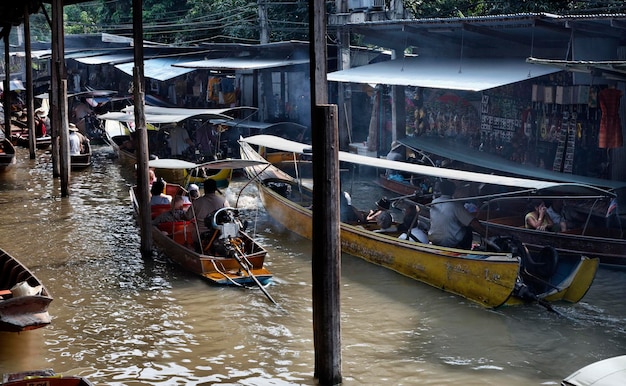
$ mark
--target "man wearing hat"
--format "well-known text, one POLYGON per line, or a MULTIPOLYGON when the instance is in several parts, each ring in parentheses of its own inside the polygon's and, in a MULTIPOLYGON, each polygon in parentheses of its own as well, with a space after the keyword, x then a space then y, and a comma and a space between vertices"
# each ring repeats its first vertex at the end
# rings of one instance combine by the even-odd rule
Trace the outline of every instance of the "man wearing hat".
POLYGON ((217 187, 216 181, 212 179, 206 179, 204 182, 204 195, 192 201, 191 207, 185 212, 185 219, 190 220, 195 219, 195 221, 197 232, 194 232, 193 237, 197 248, 200 248, 199 237, 202 238, 202 234, 210 230, 206 225, 205 220, 208 216, 213 214, 217 210, 221 208, 230 206, 228 202, 221 194, 217 187), (216 195, 217 191, 221 195, 216 195))
POLYGON ((81 139, 79 135, 78 134, 78 128, 73 123, 69 123, 69 149, 70 155, 79 155, 81 152, 81 139))
POLYGON ((391 204, 389 200, 384 196, 375 203, 377 210, 370 210, 370 211, 366 218, 367 221, 375 221, 381 229, 378 231, 392 231, 393 219, 389 211, 391 204))

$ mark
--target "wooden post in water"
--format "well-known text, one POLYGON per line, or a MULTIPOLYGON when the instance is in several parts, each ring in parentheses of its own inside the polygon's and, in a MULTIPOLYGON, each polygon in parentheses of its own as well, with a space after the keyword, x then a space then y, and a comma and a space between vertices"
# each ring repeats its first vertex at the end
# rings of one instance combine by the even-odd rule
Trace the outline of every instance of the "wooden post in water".
POLYGON ((29 159, 35 159, 36 137, 34 119, 34 102, 33 87, 32 66, 30 25, 29 16, 29 8, 26 3, 24 6, 24 37, 25 59, 26 91, 27 117, 27 123, 29 139, 29 159))
POLYGON ((69 196, 70 168, 71 161, 69 147, 69 124, 67 98, 67 78, 62 78, 59 84, 59 104, 58 109, 60 113, 60 119, 62 123, 59 132, 59 158, 61 189, 61 196, 65 197, 69 196))
POLYGON ((135 122, 135 131, 138 143, 138 148, 136 149, 137 197, 139 204, 139 221, 141 236, 141 244, 140 249, 143 256, 151 255, 152 245, 151 213, 149 200, 148 167, 149 155, 147 129, 145 119, 144 66, 143 43, 142 0, 133 0, 133 24, 134 56, 133 81, 134 106, 135 122))
MULTIPOLYGON (((5 78, 3 82, 3 90, 10 90, 10 55, 9 38, 11 27, 4 26, 2 30, 5 51, 4 49, 4 53, 5 78)), ((6 138, 10 140, 11 134, 11 123, 10 92, 6 91, 3 94, 3 101, 2 101, 4 108, 3 107, 4 115, 4 134, 6 138)))
POLYGON ((328 105, 327 75, 326 13, 324 0, 310 0, 309 5, 309 43, 312 125, 313 165, 313 238, 312 247, 313 319, 315 358, 315 366, 314 375, 321 385, 336 385, 342 382, 341 369, 340 286, 340 238, 338 200, 339 179, 337 106, 328 105))
POLYGON ((63 57, 64 41, 62 25, 63 13, 63 4, 61 0, 53 0, 51 4, 52 7, 51 12, 52 16, 51 31, 52 36, 50 73, 51 79, 51 91, 49 96, 50 108, 49 112, 51 123, 51 153, 53 178, 57 178, 60 174, 59 165, 59 134, 62 129, 63 125, 60 112, 58 108, 59 104, 59 88, 60 80, 63 76, 63 64, 61 61, 63 57))
POLYGON ((314 181, 313 204, 313 241, 312 251, 313 317, 316 367, 314 372, 321 385, 336 385, 341 383, 340 281, 341 277, 341 252, 338 197, 339 193, 338 128, 337 105, 318 105, 313 108, 314 116, 318 117, 314 122, 321 121, 313 138, 313 177, 314 181))

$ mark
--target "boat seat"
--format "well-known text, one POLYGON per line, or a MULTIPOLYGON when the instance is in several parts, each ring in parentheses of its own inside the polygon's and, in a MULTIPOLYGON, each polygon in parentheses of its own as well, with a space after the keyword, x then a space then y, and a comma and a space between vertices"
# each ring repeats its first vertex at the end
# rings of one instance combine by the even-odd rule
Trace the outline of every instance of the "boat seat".
POLYGON ((174 222, 166 222, 158 224, 158 228, 163 231, 167 233, 173 240, 179 244, 187 246, 193 245, 193 232, 196 230, 191 221, 176 221, 174 222))
POLYGON ((151 208, 151 218, 153 219, 157 217, 160 214, 168 211, 171 210, 171 204, 162 204, 158 205, 152 205, 151 208))

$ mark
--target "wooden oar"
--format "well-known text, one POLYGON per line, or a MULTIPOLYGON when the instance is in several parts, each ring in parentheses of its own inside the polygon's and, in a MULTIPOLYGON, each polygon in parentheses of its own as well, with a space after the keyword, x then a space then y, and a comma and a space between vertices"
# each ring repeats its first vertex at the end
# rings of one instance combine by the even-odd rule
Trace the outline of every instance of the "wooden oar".
POLYGON ((271 296, 266 290, 256 277, 251 271, 248 264, 242 260, 239 254, 245 258, 245 253, 240 249, 238 245, 234 244, 231 239, 231 245, 235 248, 236 252, 234 256, 236 260, 239 264, 248 274, 269 300, 276 305, 278 304, 271 296))

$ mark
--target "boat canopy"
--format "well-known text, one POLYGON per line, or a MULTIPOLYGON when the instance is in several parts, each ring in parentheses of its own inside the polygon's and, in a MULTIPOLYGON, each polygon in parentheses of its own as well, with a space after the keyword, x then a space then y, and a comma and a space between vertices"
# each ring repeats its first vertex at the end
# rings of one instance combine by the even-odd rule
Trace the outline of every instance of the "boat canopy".
MULTIPOLYGON (((614 196, 611 192, 596 186, 577 183, 566 183, 555 181, 548 181, 473 172, 396 161, 360 155, 339 150, 338 155, 340 161, 384 169, 390 169, 415 174, 446 179, 459 180, 518 188, 536 191, 552 192, 562 194, 614 196)), ((312 146, 269 135, 257 135, 240 139, 240 141, 255 145, 299 154, 312 153, 312 146)))
MULTIPOLYGON (((166 107, 145 105, 144 110, 145 114, 162 115, 203 115, 208 116, 215 115, 215 118, 226 115, 228 120, 233 118, 226 114, 242 111, 252 113, 256 112, 258 108, 250 106, 241 106, 215 109, 207 108, 188 108, 166 107)), ((134 106, 133 105, 125 107, 121 110, 122 112, 133 113, 134 111, 134 106)))
MULTIPOLYGON (((205 119, 215 118, 228 119, 233 119, 223 114, 145 114, 145 119, 147 123, 154 124, 172 124, 184 121, 184 120, 195 117, 205 119)), ((111 112, 100 115, 96 118, 103 120, 109 120, 127 123, 136 121, 133 113, 119 112, 111 112)))
POLYGON ((567 183, 571 182, 586 185, 591 185, 611 189, 616 189, 626 187, 626 182, 620 181, 616 181, 562 173, 527 165, 523 165, 509 160, 500 156, 472 149, 465 145, 460 143, 435 137, 420 136, 418 137, 406 137, 398 140, 399 143, 417 152, 423 152, 454 160, 468 164, 480 167, 500 173, 514 175, 537 180, 543 180, 567 183))
POLYGON ((238 169, 253 166, 269 164, 267 161, 262 161, 239 159, 229 159, 212 161, 200 164, 178 159, 156 159, 149 161, 148 166, 150 167, 162 169, 194 169, 198 168, 217 169, 238 169))

